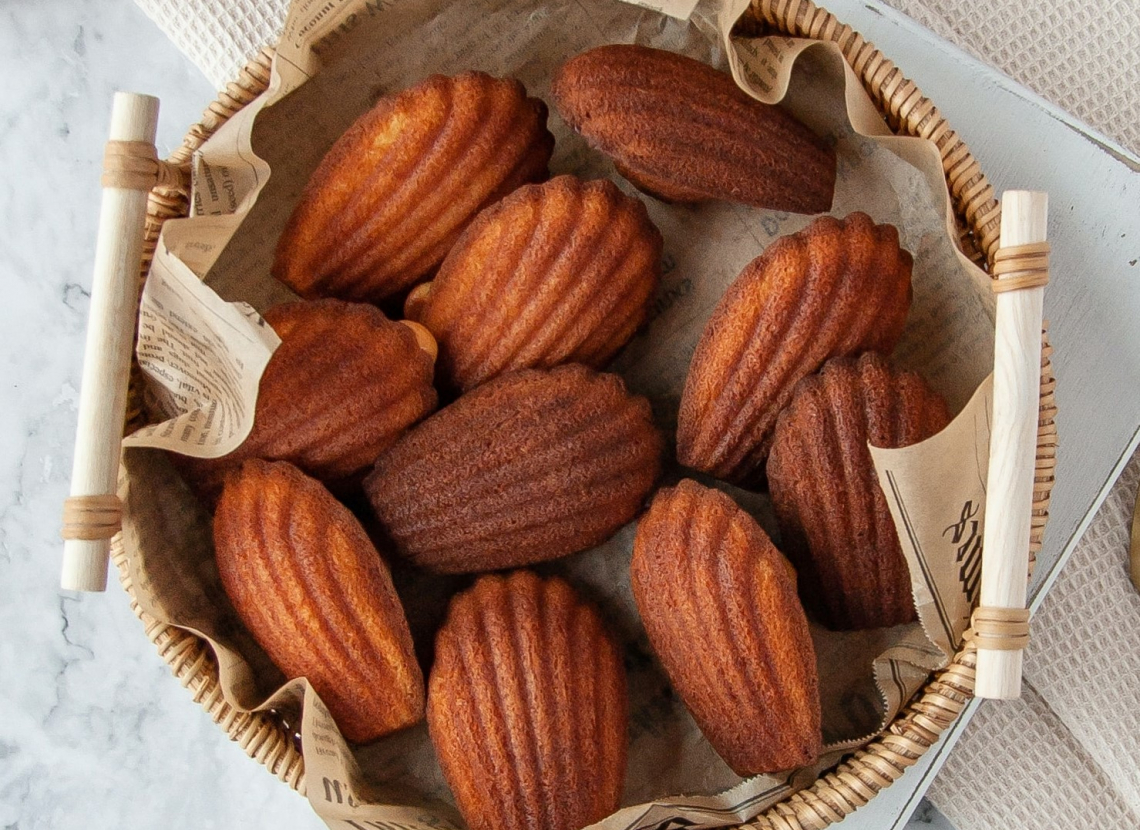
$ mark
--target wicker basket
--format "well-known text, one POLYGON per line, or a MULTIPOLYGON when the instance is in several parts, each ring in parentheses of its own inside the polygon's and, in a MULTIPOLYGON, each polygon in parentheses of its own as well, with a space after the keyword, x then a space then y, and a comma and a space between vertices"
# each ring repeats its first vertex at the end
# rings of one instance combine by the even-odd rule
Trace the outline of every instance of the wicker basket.
MULTIPOLYGON (((931 139, 939 149, 958 224, 962 250, 987 271, 999 244, 1000 208, 975 158, 935 107, 901 72, 863 37, 808 0, 753 0, 744 21, 758 31, 835 42, 894 133, 931 139)), ((900 713, 883 734, 811 785, 771 807, 744 827, 780 829, 823 828, 846 817, 896 780, 925 753, 959 714, 973 694, 975 649, 967 640, 953 658, 900 713)), ((188 632, 158 622, 142 611, 135 600, 121 533, 112 542, 112 558, 146 632, 176 676, 228 735, 267 769, 297 791, 305 793, 305 763, 293 731, 271 713, 242 713, 223 700, 216 661, 206 643, 188 632)), ((168 161, 188 173, 192 153, 233 115, 259 95, 269 85, 272 51, 262 50, 206 111, 168 161)), ((1052 486, 1056 447, 1054 386, 1048 342, 1043 343, 1036 468, 1030 550, 1031 566, 1042 539, 1052 486)), ((145 279, 163 222, 189 213, 188 187, 157 187, 150 193, 141 273, 145 279)), ((133 365, 126 423, 128 432, 142 426, 142 375, 133 365)))

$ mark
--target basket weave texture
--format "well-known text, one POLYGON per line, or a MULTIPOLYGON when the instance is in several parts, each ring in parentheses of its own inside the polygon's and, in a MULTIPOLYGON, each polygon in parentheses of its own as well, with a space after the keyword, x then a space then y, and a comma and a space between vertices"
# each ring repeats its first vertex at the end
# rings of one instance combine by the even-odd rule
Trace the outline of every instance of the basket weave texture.
MULTIPOLYGON (((835 42, 894 133, 930 139, 938 147, 956 216, 962 250, 982 268, 989 270, 998 247, 1000 209, 991 187, 968 148, 935 107, 899 69, 863 37, 808 0, 754 0, 743 21, 751 30, 835 42)), ((775 805, 743 827, 761 830, 818 830, 841 820, 896 780, 925 753, 960 713, 973 694, 976 651, 968 633, 965 642, 946 669, 939 671, 916 698, 900 712, 884 733, 810 786, 775 805)), ((246 753, 291 787, 305 793, 305 764, 294 734, 274 713, 241 713, 222 698, 216 661, 207 644, 191 633, 154 621, 135 601, 121 533, 112 541, 112 556, 134 610, 159 653, 193 697, 246 753)), ((181 181, 188 182, 191 154, 224 123, 268 87, 273 53, 266 48, 250 62, 189 131, 168 162, 186 172, 181 181)), ((1030 541, 1030 568, 1041 545, 1053 483, 1057 441, 1051 349, 1046 339, 1043 343, 1036 467, 1030 541)), ((150 192, 141 275, 145 279, 163 222, 189 214, 187 187, 157 187, 150 192)), ((142 377, 136 364, 132 370, 126 430, 142 426, 142 377)))

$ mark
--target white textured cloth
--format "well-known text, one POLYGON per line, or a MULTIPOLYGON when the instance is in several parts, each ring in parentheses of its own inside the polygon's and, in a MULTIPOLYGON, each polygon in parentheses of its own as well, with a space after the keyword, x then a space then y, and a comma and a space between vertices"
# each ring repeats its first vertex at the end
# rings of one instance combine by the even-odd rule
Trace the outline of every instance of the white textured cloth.
MULTIPOLYGON (((1139 452, 1107 499, 1039 613, 1025 665, 1024 699, 981 706, 932 786, 928 796, 960 830, 986 830, 999 827, 1079 827, 1093 824, 1105 830, 1140 828, 1140 598, 1128 580, 1128 524, 1140 474, 1139 452)), ((892 6, 1084 120, 1133 152, 1140 150, 1140 0, 1075 0, 1062 6, 1050 0, 884 0, 892 6)), ((289 0, 135 0, 220 89, 262 45, 272 43, 283 22, 289 0)))
POLYGON ((1140 479, 1140 451, 1119 478, 1033 620, 1033 636, 1025 657, 1023 700, 982 704, 933 783, 927 796, 961 830, 1032 826, 1140 829, 1140 596, 1129 580, 1129 525, 1140 479), (1038 824, 1026 822, 1036 816, 1038 824))
POLYGON ((137 5, 165 32, 174 44, 198 66, 217 89, 224 89, 226 84, 235 79, 241 69, 263 46, 275 44, 283 25, 290 0, 136 0, 137 5))
POLYGON ((979 59, 1003 71, 1054 104, 1084 120, 1132 152, 1140 154, 1140 0, 942 0, 882 0, 886 4, 902 12, 979 59))

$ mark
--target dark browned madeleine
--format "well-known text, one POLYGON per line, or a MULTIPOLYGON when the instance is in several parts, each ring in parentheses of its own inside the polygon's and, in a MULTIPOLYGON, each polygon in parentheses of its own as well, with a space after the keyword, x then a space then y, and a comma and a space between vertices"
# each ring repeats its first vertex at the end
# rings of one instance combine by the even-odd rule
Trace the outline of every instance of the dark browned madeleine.
POLYGON ((578 830, 611 814, 618 806, 626 767, 628 720, 626 681, 620 650, 604 629, 598 613, 560 579, 542 580, 526 570, 503 576, 482 576, 472 588, 454 599, 436 642, 436 657, 429 680, 427 715, 430 734, 446 779, 470 830, 578 830))
POLYGON ((228 477, 214 519, 214 542, 221 581, 238 614, 270 658, 288 678, 306 677, 328 708, 344 736, 352 742, 366 742, 421 720, 425 703, 422 673, 415 659, 407 623, 388 570, 355 517, 321 485, 288 463, 250 460, 228 477))
POLYGON ((800 594, 812 614, 832 629, 862 629, 892 626, 917 620, 908 568, 867 444, 888 448, 906 447, 936 434, 950 422, 945 401, 916 373, 895 370, 884 357, 870 352, 856 359, 835 359, 826 363, 820 373, 801 380, 789 406, 780 414, 767 466, 768 479, 785 549, 798 569, 800 594))
POLYGON ((620 173, 645 192, 673 202, 732 201, 763 208, 804 213, 826 212, 831 206, 836 176, 836 156, 824 141, 782 108, 758 102, 738 87, 732 77, 694 59, 666 51, 635 45, 607 45, 584 52, 560 66, 552 86, 552 96, 562 117, 594 147, 614 159, 620 173))
POLYGON ((582 181, 566 174, 543 184, 524 187, 482 212, 452 248, 434 280, 414 290, 404 312, 425 325, 441 344, 440 366, 453 386, 467 390, 505 372, 529 367, 544 368, 575 361, 598 369, 610 361, 646 319, 649 301, 658 286, 663 239, 639 200, 628 197, 609 181, 582 181))
POLYGON ((265 313, 265 319, 282 339, 267 366, 260 382, 252 432, 237 450, 219 459, 179 459, 192 482, 208 497, 218 494, 224 474, 248 458, 286 460, 334 487, 359 478, 380 452, 392 445, 409 427, 434 410, 438 399, 432 384, 433 358, 419 346, 416 334, 407 326, 390 320, 374 306, 330 300, 281 304, 265 313))
POLYGON ((572 364, 548 370, 524 370, 503 375, 473 390, 419 425, 379 458, 365 482, 365 492, 400 553, 415 564, 437 572, 473 572, 502 569, 564 556, 597 545, 634 517, 659 475, 664 442, 652 422, 649 402, 627 392, 620 377, 572 364))
POLYGON ((898 232, 892 225, 877 225, 864 213, 852 213, 843 220, 822 216, 800 232, 780 238, 744 269, 717 304, 696 347, 684 388, 678 418, 677 444, 680 463, 739 484, 756 478, 767 454, 776 418, 790 400, 795 384, 831 357, 852 355, 869 350, 890 353, 901 336, 910 304, 912 257, 899 247, 898 232))
POLYGON ((305 298, 327 296, 375 302, 411 286, 438 265, 465 226, 482 209, 523 184, 545 179, 554 139, 546 128, 547 108, 539 99, 529 98, 520 82, 470 71, 454 77, 435 75, 404 91, 381 99, 371 110, 359 118, 334 145, 313 174, 278 243, 272 274, 305 298))
POLYGON ((638 526, 631 565, 631 586, 648 638, 674 686, 712 746, 735 772, 743 776, 792 769, 811 763, 822 749, 821 716, 816 660, 805 614, 796 594, 795 574, 761 528, 729 496, 686 479, 674 488, 661 489, 638 526))

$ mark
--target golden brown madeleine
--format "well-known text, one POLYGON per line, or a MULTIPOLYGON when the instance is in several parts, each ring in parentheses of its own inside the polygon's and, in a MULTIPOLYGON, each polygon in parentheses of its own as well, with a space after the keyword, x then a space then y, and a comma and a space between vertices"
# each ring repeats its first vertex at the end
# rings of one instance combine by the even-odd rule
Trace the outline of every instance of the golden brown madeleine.
POLYGON ((329 709, 346 739, 364 743, 421 720, 425 703, 422 673, 415 659, 407 623, 388 570, 355 517, 320 484, 287 463, 250 460, 228 476, 214 519, 214 542, 221 581, 240 618, 271 659, 289 678, 306 677, 329 709))
POLYGON ((671 681, 713 747, 734 771, 743 776, 790 769, 809 764, 822 750, 821 717, 816 660, 805 614, 796 595, 795 577, 788 564, 756 522, 726 495, 687 479, 674 488, 660 489, 638 526, 631 565, 632 591, 649 639, 671 681))
POLYGON ((373 306, 330 300, 288 303, 272 308, 263 316, 283 340, 271 358, 260 381, 253 431, 236 451, 219 459, 188 459, 178 462, 207 497, 219 491, 224 473, 248 458, 286 460, 334 487, 357 477, 410 426, 434 410, 438 399, 432 384, 433 358, 418 345, 416 334, 407 326, 391 321, 373 306))
POLYGON ((799 571, 799 589, 806 606, 827 626, 840 630, 888 627, 917 619, 908 568, 867 445, 897 449, 917 443, 941 431, 950 421, 945 401, 916 373, 897 371, 879 354, 868 353, 857 359, 835 359, 826 363, 820 373, 800 381, 790 404, 779 416, 766 472, 785 548, 799 571))
POLYGON ((560 67, 552 84, 552 95, 561 116, 593 146, 614 159, 620 173, 645 192, 676 203, 722 199, 770 209, 807 213, 827 211, 831 206, 836 176, 836 156, 823 140, 781 108, 758 102, 738 87, 732 77, 694 59, 666 51, 635 45, 606 45, 582 53, 560 67))
POLYGON ((430 674, 427 711, 429 731, 445 776, 470 830, 578 830, 609 815, 617 808, 626 767, 628 716, 626 681, 620 651, 605 631, 597 612, 560 579, 541 580, 531 572, 520 571, 504 576, 482 576, 471 589, 455 598, 436 641, 436 658, 430 674))
POLYGON ((544 180, 555 140, 546 128, 547 110, 543 101, 528 97, 520 82, 468 71, 453 78, 435 75, 400 93, 383 98, 335 143, 310 179, 278 243, 272 274, 305 298, 328 296, 376 302, 413 284, 441 262, 454 241, 478 211, 525 183, 544 180))
POLYGON ((609 181, 582 181, 566 174, 543 184, 523 187, 482 212, 453 247, 433 281, 414 290, 404 313, 424 324, 441 344, 441 367, 454 387, 467 390, 505 372, 530 367, 545 368, 573 361, 597 368, 607 364, 647 318, 648 305, 660 278, 663 239, 639 200, 628 197, 609 181))
POLYGON ((892 225, 877 225, 864 213, 852 213, 843 220, 822 216, 800 232, 780 238, 743 270, 716 306, 696 347, 684 388, 678 418, 677 445, 680 462, 729 481, 745 482, 754 477, 766 457, 777 415, 790 400, 795 384, 831 357, 852 355, 869 349, 889 353, 901 337, 910 304, 912 257, 899 247, 897 230, 892 225))
POLYGON ((627 392, 621 378, 572 364, 548 370, 524 370, 501 376, 473 390, 419 425, 379 458, 365 482, 365 492, 400 553, 415 564, 437 572, 474 572, 507 568, 564 556, 597 545, 634 517, 659 474, 664 441, 652 423, 649 402, 627 392))

